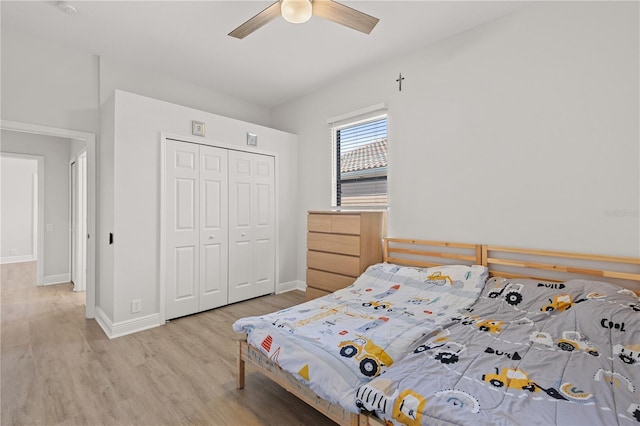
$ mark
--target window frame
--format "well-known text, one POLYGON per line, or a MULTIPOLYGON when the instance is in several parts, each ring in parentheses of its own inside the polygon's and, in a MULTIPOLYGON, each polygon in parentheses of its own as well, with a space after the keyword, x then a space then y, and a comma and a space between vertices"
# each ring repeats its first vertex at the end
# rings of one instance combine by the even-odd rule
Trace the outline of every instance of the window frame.
POLYGON ((338 203, 338 181, 340 166, 340 157, 338 147, 338 140, 339 131, 344 129, 353 127, 378 120, 385 119, 387 127, 387 155, 388 153, 389 133, 388 129, 389 121, 389 116, 386 107, 376 106, 367 109, 366 114, 361 111, 350 114, 344 115, 336 119, 326 120, 330 127, 331 139, 331 149, 332 153, 331 162, 332 175, 331 186, 331 207, 336 209, 347 210, 379 210, 388 208, 388 164, 385 168, 385 179, 387 183, 387 202, 383 205, 364 206, 352 205, 344 206, 338 203))

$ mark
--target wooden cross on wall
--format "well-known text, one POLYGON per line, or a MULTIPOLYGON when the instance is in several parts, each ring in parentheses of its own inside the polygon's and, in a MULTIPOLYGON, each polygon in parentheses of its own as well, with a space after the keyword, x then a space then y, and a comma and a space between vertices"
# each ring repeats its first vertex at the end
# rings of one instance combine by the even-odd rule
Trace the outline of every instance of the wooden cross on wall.
POLYGON ((399 73, 399 76, 397 80, 396 78, 396 82, 398 82, 398 88, 400 92, 402 89, 402 82, 405 78, 404 77, 403 78, 401 73, 399 73))

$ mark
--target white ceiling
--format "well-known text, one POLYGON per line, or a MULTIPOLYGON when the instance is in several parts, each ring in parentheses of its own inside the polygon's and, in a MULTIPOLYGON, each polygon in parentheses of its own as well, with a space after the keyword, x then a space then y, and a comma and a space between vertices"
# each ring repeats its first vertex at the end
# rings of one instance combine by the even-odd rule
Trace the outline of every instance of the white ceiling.
POLYGON ((305 24, 289 24, 280 17, 240 41, 226 34, 273 2, 269 1, 68 1, 79 10, 75 16, 66 15, 58 9, 56 1, 2 1, 1 5, 2 27, 30 33, 60 42, 72 48, 164 74, 268 107, 275 106, 318 89, 335 79, 430 44, 506 14, 524 6, 526 2, 498 1, 341 1, 346 4, 381 19, 370 36, 315 17, 305 24))

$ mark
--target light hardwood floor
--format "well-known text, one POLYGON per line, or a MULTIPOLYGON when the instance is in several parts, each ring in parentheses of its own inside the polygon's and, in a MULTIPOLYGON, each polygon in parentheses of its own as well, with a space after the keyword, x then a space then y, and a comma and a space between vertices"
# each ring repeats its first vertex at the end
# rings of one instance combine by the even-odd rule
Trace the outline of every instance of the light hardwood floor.
POLYGON ((84 293, 73 293, 71 283, 41 287, 35 286, 35 268, 22 264, 14 267, 2 266, 1 319, 1 369, 0 373, 1 425, 336 425, 247 365, 246 389, 237 390, 235 386, 237 343, 238 335, 232 331, 231 325, 237 318, 265 313, 303 302, 305 294, 297 291, 259 298, 172 321, 164 326, 111 340, 106 337, 95 321, 84 319, 84 293))

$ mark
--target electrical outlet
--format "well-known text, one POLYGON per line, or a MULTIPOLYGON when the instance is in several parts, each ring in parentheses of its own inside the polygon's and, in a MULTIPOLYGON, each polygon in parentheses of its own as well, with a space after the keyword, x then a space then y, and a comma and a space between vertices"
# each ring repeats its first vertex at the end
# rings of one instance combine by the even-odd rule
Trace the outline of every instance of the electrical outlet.
POLYGON ((18 249, 14 248, 11 248, 10 251, 10 255, 15 256, 13 255, 18 255, 18 249))
POLYGON ((142 303, 141 299, 131 300, 131 313, 137 313, 141 312, 142 308, 142 303))

